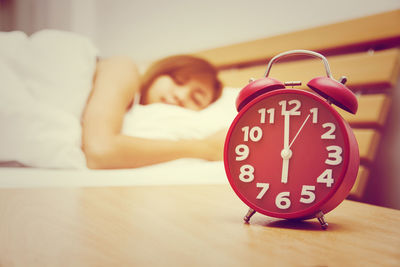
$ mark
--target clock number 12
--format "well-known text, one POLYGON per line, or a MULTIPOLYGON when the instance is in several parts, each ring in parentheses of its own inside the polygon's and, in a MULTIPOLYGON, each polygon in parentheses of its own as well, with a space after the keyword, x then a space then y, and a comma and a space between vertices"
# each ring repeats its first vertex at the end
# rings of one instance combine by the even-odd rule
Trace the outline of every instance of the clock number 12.
POLYGON ((279 102, 278 104, 282 106, 282 110, 281 115, 300 115, 301 113, 299 110, 301 106, 301 102, 298 100, 295 99, 293 100, 288 101, 284 100, 279 102), (291 110, 287 110, 287 104, 291 106, 294 105, 294 106, 291 110))

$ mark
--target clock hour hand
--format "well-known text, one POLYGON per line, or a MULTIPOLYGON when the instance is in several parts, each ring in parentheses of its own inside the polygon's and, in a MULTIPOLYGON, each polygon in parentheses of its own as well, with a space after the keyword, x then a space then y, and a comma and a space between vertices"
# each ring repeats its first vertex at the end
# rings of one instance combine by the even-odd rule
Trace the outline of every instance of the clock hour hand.
POLYGON ((289 159, 290 159, 292 155, 292 151, 289 149, 283 149, 281 152, 281 156, 283 159, 282 167, 282 171, 281 182, 283 183, 287 183, 288 178, 289 164, 289 159))

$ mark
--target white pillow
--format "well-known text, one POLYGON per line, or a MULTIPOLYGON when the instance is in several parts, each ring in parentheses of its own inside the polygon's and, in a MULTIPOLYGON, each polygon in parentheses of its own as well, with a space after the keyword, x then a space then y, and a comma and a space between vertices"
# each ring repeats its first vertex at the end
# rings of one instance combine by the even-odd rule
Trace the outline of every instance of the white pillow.
POLYGON ((235 101, 239 90, 232 88, 224 88, 222 97, 205 109, 200 111, 195 111, 172 105, 164 104, 138 105, 133 107, 125 116, 122 132, 127 135, 145 138, 164 139, 174 140, 183 139, 200 139, 212 134, 219 130, 228 129, 237 113, 235 106, 235 101))
POLYGON ((28 37, 20 32, 0 33, 0 87, 0 123, 2 127, 0 134, 0 161, 17 161, 25 165, 37 167, 60 168, 86 168, 85 158, 81 148, 81 131, 80 118, 92 86, 93 75, 95 70, 97 50, 86 38, 72 33, 50 30, 45 30, 28 37))
POLYGON ((98 51, 88 38, 74 33, 55 30, 43 30, 33 34, 29 37, 20 32, 4 32, 0 33, 0 52, 0 59, 3 59, 11 69, 15 71, 20 78, 25 83, 26 89, 37 101, 43 102, 57 109, 61 109, 71 114, 80 119, 82 112, 91 89, 98 51))

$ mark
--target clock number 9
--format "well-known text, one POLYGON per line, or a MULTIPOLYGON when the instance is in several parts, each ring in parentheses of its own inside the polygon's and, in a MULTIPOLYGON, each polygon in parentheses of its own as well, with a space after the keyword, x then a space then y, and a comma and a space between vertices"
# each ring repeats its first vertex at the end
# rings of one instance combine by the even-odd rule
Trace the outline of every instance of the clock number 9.
POLYGON ((243 144, 240 144, 236 146, 235 151, 237 155, 236 157, 236 161, 241 161, 247 159, 247 158, 249 154, 249 149, 247 145, 243 144))
POLYGON ((254 167, 248 164, 241 166, 240 170, 240 174, 239 177, 240 181, 245 182, 245 183, 252 182, 254 179, 254 167))

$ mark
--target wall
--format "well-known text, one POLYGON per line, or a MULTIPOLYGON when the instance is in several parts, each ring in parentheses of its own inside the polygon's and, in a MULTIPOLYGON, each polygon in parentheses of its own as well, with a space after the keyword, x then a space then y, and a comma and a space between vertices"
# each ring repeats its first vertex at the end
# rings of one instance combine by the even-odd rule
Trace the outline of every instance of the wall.
POLYGON ((12 14, 13 10, 13 3, 9 0, 0 0, 0 29, 7 31, 12 30, 13 18, 12 14))
POLYGON ((13 28, 31 33, 42 28, 54 28, 73 31, 87 35, 94 40, 104 56, 119 54, 130 55, 137 63, 145 63, 170 54, 186 53, 238 42, 260 38, 278 34, 363 16, 393 9, 400 8, 400 0, 386 0, 377 2, 376 0, 305 0, 301 1, 283 0, 251 0, 247 1, 215 0, 190 1, 184 0, 150 0, 146 1, 128 0, 0 0, 0 2, 12 2, 14 6, 14 15, 15 19, 13 28))
MULTIPOLYGON (((400 8, 400 1, 396 0, 349 0, 306 0, 302 1, 280 0, 276 1, 264 0, 235 1, 231 0, 206 0, 198 1, 176 0, 163 1, 115 0, 0 0, 0 30, 23 30, 29 33, 45 28, 53 28, 72 31, 89 36, 99 48, 103 56, 119 54, 129 55, 138 63, 144 65, 153 60, 171 54, 186 53, 293 31, 400 8)), ((399 128, 400 87, 395 91, 393 109, 389 117, 390 126, 383 134, 383 142, 378 153, 378 159, 372 169, 372 180, 367 189, 368 194, 365 201, 376 204, 400 209, 400 180, 397 176, 400 172, 400 143, 399 128)))
POLYGON ((170 54, 190 52, 242 41, 250 40, 334 22, 381 12, 395 8, 400 8, 400 2, 396 0, 377 1, 373 0, 338 0, 334 1, 308 0, 303 1, 281 0, 277 1, 265 0, 236 1, 228 0, 217 1, 213 0, 191 1, 180 0, 162 1, 137 1, 122 0, 118 1, 98 0, 96 5, 97 11, 96 21, 97 29, 96 38, 105 56, 117 53, 128 54, 138 62, 151 60, 170 54))

